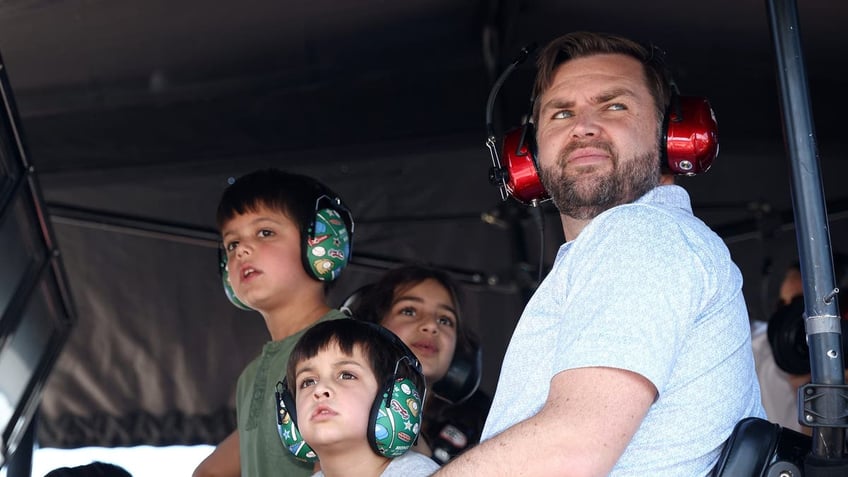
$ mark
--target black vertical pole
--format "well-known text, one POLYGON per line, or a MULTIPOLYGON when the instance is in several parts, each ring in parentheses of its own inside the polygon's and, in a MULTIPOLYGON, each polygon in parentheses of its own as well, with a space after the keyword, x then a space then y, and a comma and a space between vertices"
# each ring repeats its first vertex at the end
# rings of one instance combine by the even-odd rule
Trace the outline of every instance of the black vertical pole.
POLYGON ((15 450, 10 456, 6 468, 8 477, 31 477, 32 471, 32 460, 35 441, 35 431, 38 411, 36 411, 30 421, 27 429, 23 435, 15 450))
POLYGON ((805 322, 810 351, 812 384, 824 385, 821 399, 810 400, 812 411, 801 414, 802 422, 813 427, 812 460, 840 460, 844 458, 845 432, 842 428, 829 425, 845 416, 846 402, 835 393, 827 392, 826 385, 844 385, 844 367, 841 352, 841 338, 840 319, 836 300, 830 238, 805 69, 801 47, 797 7, 794 0, 766 0, 777 65, 785 143, 790 160, 793 208, 795 216, 796 234, 804 288, 805 322))

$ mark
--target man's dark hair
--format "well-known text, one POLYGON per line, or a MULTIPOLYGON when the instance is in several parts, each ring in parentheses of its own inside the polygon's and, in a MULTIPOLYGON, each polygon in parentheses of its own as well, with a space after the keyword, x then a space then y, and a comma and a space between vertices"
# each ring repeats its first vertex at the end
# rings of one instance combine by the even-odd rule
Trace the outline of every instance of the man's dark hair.
POLYGON ((567 34, 552 41, 540 52, 537 62, 537 74, 533 92, 534 103, 533 120, 538 125, 540 106, 539 98, 551 85, 558 67, 569 60, 601 54, 623 54, 631 57, 642 63, 647 87, 653 96, 658 116, 661 121, 670 102, 671 95, 670 76, 665 65, 663 51, 653 46, 648 46, 620 36, 610 34, 580 31, 567 34))

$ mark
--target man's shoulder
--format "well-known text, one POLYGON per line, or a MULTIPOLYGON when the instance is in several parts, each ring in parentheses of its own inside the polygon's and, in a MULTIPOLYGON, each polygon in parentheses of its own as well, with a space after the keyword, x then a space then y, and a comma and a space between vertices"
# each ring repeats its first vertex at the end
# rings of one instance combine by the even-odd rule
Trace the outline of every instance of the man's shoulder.
POLYGON ((677 186, 662 186, 651 190, 635 201, 627 204, 623 204, 609 209, 606 214, 619 220, 627 220, 635 222, 643 222, 647 225, 655 225, 659 223, 670 223, 677 222, 684 218, 694 218, 688 194, 685 190, 677 186))
POLYGON ((591 248, 600 247, 604 252, 645 249, 651 251, 670 242, 679 242, 674 237, 702 234, 697 223, 690 223, 686 213, 676 209, 656 206, 648 203, 631 203, 612 208, 597 216, 581 233, 575 241, 575 245, 582 243, 581 250, 589 244, 591 248))
POLYGON ((595 219, 587 229, 593 228, 596 236, 600 235, 608 240, 625 241, 635 245, 639 243, 653 244, 659 242, 669 246, 673 241, 683 245, 689 242, 716 242, 717 236, 705 223, 692 213, 687 192, 678 186, 662 186, 653 190, 635 202, 614 207, 606 211, 595 219))

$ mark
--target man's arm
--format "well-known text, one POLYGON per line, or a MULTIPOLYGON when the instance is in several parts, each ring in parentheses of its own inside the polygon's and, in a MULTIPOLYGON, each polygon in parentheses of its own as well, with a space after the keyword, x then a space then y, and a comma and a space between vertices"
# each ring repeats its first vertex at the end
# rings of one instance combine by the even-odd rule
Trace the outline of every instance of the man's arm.
POLYGON ((192 474, 192 477, 240 477, 240 452, 238 430, 234 431, 219 444, 207 458, 202 461, 192 474))
POLYGON ((536 415, 509 428, 453 460, 435 475, 439 476, 496 475, 531 476, 535 475, 602 476, 608 475, 644 419, 656 396, 656 390, 653 384, 641 375, 623 369, 592 367, 562 371, 553 377, 546 402, 536 415))

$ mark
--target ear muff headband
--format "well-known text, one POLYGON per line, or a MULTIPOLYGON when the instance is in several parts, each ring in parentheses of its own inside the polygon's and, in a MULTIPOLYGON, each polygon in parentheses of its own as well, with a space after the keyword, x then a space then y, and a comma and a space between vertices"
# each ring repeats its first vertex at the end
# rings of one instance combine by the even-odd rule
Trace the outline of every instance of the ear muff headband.
MULTIPOLYGON (((516 59, 508 66, 495 83, 489 95, 486 117, 488 134, 486 143, 493 165, 490 172, 489 180, 500 188, 502 199, 510 197, 526 205, 536 206, 550 198, 540 180, 534 127, 530 119, 535 98, 531 98, 531 108, 522 125, 505 132, 500 150, 492 125, 492 109, 499 89, 512 71, 525 60, 531 51, 530 47, 525 47, 516 59)), ((660 155, 663 162, 663 168, 675 174, 692 176, 705 172, 710 168, 718 153, 719 147, 715 114, 706 98, 674 95, 664 117, 660 155)))
MULTIPOLYGON (((409 348, 392 332, 379 325, 366 322, 356 322, 369 327, 378 335, 387 341, 386 345, 394 347, 402 354, 396 362, 394 371, 387 381, 380 387, 371 407, 367 437, 373 451, 382 457, 397 457, 405 453, 416 441, 420 433, 421 415, 426 389, 420 390, 412 379, 403 375, 401 364, 406 361, 407 368, 417 375, 421 383, 425 382, 421 364, 409 348)), ((316 462, 319 458, 303 439, 297 427, 296 403, 286 379, 277 384, 276 400, 278 413, 277 418, 278 433, 282 442, 297 459, 307 462, 316 462)))
MULTIPOLYGON (((510 74, 528 58, 535 48, 535 43, 523 48, 494 83, 488 97, 486 109, 486 122, 487 136, 486 145, 489 151, 492 164, 489 175, 490 182, 498 186, 503 200, 511 196, 520 202, 536 206, 539 202, 549 199, 538 177, 535 145, 535 133, 528 117, 522 126, 508 131, 500 147, 494 128, 494 106, 499 90, 510 74)), ((533 101, 531 97, 530 105, 532 110, 533 101)))

